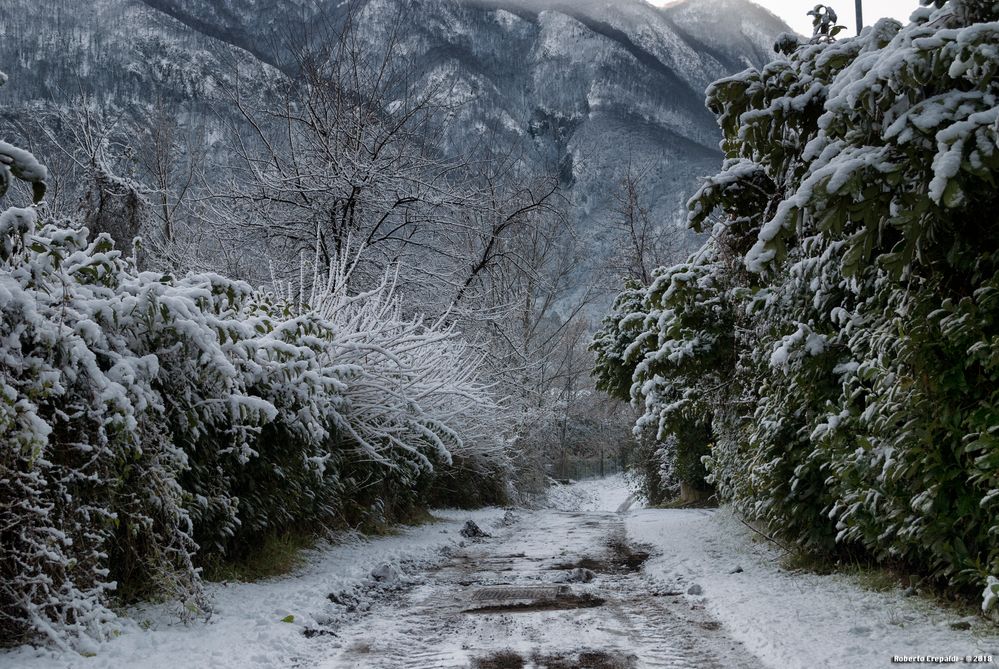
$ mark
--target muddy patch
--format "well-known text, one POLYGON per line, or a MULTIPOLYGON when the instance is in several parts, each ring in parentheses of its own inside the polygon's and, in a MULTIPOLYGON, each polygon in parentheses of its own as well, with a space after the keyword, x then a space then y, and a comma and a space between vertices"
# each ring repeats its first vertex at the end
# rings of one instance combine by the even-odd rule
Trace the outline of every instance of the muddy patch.
POLYGON ((502 651, 488 657, 474 659, 472 666, 476 669, 522 669, 525 665, 525 660, 522 655, 511 651, 502 651))
POLYGON ((644 564, 651 556, 651 552, 643 546, 631 546, 623 542, 615 542, 608 543, 609 553, 601 559, 586 557, 574 562, 561 562, 552 566, 552 570, 562 570, 587 569, 598 574, 626 574, 639 572, 644 564))
POLYGON ((588 593, 582 594, 574 593, 568 585, 531 585, 527 586, 495 586, 478 589, 471 594, 472 605, 463 612, 470 613, 524 612, 565 610, 596 607, 604 604, 605 600, 588 593))
MULTIPOLYGON (((540 669, 634 669, 637 658, 633 655, 590 650, 583 650, 575 653, 561 654, 546 654, 536 653, 530 656, 531 665, 540 669)), ((490 656, 473 660, 473 669, 523 669, 527 664, 527 657, 512 651, 503 651, 490 656)))
POLYGON ((316 637, 329 636, 336 637, 337 633, 331 629, 319 628, 310 628, 312 627, 303 629, 302 633, 305 637, 311 639, 316 637))
POLYGON ((477 589, 470 598, 477 601, 506 600, 526 600, 531 601, 539 599, 550 599, 571 594, 571 588, 566 585, 525 585, 521 586, 511 585, 504 585, 500 586, 493 586, 477 589))
POLYGON ((606 600, 588 593, 582 594, 575 594, 571 593, 551 598, 543 598, 529 601, 519 600, 504 601, 500 600, 490 601, 465 609, 463 613, 523 613, 547 611, 567 610, 598 607, 604 604, 606 600))
POLYGON ((543 667, 547 669, 631 669, 635 667, 637 658, 632 655, 599 651, 582 651, 574 655, 536 655, 532 658, 536 666, 543 667))

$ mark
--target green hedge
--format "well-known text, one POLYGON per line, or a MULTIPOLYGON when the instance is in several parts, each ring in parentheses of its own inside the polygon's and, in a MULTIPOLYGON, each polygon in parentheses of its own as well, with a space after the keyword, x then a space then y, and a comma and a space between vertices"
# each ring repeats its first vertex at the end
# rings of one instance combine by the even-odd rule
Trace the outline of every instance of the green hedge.
POLYGON ((989 2, 951 0, 919 11, 909 26, 883 19, 856 38, 833 41, 828 32, 803 45, 788 36, 777 42, 783 53, 767 66, 715 82, 707 91, 707 105, 718 116, 726 158, 721 173, 706 180, 690 204, 691 227, 712 233, 705 245, 686 265, 660 271, 658 282, 694 281, 697 289, 678 287, 670 297, 654 284, 636 301, 634 286, 623 294, 637 316, 609 318, 597 340, 599 379, 617 379, 630 372, 632 397, 662 436, 675 433, 691 415, 710 416, 714 441, 707 462, 711 481, 739 510, 812 551, 861 551, 879 560, 910 565, 933 579, 976 594, 999 572, 999 236, 999 80, 999 6, 989 2), (608 341, 633 341, 627 355, 608 355, 608 341))

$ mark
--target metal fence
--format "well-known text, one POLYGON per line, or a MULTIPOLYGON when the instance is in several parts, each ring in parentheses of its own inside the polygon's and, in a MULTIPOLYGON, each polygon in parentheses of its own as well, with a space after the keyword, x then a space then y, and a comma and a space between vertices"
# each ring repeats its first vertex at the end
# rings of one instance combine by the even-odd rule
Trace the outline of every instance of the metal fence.
POLYGON ((599 456, 588 458, 572 458, 560 459, 551 464, 548 473, 554 478, 562 480, 568 479, 577 480, 607 476, 619 473, 623 470, 622 456, 616 451, 608 451, 599 456))

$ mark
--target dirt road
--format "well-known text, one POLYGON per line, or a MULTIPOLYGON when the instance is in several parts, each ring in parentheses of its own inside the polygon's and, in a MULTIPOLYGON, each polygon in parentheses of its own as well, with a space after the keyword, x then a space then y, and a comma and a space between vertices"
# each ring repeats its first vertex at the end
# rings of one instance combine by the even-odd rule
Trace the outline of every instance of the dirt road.
POLYGON ((329 645, 329 659, 320 666, 339 669, 424 669, 450 667, 482 669, 637 669, 646 667, 695 668, 746 668, 759 666, 755 658, 726 636, 695 600, 680 592, 655 592, 642 574, 642 565, 648 556, 647 547, 630 543, 618 512, 517 512, 487 538, 469 539, 439 567, 423 575, 423 582, 380 604, 334 636, 316 637, 315 642, 329 645))

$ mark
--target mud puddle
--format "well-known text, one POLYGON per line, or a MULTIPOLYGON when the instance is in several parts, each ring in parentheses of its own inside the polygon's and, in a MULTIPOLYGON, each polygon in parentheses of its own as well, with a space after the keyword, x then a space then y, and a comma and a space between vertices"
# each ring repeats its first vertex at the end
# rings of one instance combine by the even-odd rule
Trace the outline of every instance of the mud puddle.
POLYGON ((637 656, 601 651, 582 650, 576 653, 558 654, 533 654, 526 657, 514 651, 502 651, 486 657, 474 659, 472 665, 474 669, 551 669, 632 669, 636 666, 637 656))
POLYGON ((551 568, 555 570, 587 569, 597 574, 608 574, 619 575, 635 573, 639 572, 644 564, 651 557, 651 552, 643 546, 633 546, 623 541, 614 541, 608 544, 609 554, 600 558, 584 557, 576 561, 555 563, 551 568))
POLYGON ((522 613, 567 610, 598 607, 606 603, 605 599, 586 593, 584 594, 571 594, 549 599, 542 599, 534 601, 500 602, 464 609, 463 613, 522 613))

